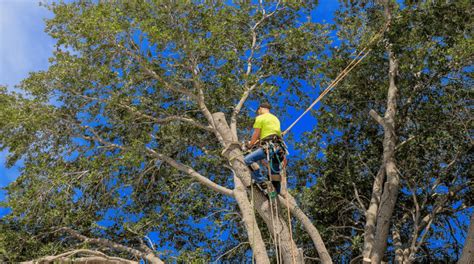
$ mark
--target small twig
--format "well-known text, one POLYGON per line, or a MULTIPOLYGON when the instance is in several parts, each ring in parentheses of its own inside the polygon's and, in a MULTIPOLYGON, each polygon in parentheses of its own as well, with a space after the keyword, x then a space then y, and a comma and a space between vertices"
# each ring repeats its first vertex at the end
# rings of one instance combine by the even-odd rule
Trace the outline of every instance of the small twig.
POLYGON ((411 141, 415 138, 416 138, 416 136, 412 136, 410 137, 396 146, 395 148, 395 152, 397 150, 407 143, 411 141))
POLYGON ((355 183, 352 183, 353 186, 356 199, 361 207, 362 210, 363 208, 363 212, 367 211, 367 209, 365 205, 363 203, 359 196, 359 193, 356 187, 355 183))
POLYGON ((217 263, 217 261, 226 255, 229 254, 234 251, 241 246, 245 244, 249 244, 249 242, 242 242, 238 244, 238 245, 226 252, 222 255, 217 258, 214 262, 215 263, 217 263))
POLYGON ((383 127, 387 126, 385 124, 385 123, 384 119, 374 110, 372 108, 369 112, 369 115, 373 118, 383 127))

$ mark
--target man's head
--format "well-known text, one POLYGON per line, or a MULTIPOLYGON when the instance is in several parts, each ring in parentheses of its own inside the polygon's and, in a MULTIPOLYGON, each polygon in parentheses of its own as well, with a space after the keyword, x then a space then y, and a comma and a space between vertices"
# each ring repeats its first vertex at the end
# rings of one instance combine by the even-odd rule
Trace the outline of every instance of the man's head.
POLYGON ((258 110, 257 109, 257 114, 261 115, 262 114, 269 113, 271 108, 271 105, 269 103, 265 102, 264 102, 260 104, 258 110))

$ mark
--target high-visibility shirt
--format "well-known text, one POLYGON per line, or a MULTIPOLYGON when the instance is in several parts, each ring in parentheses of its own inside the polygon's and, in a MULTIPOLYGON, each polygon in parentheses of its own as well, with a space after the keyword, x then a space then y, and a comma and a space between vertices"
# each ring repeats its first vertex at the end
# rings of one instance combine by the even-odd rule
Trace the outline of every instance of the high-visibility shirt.
POLYGON ((281 133, 280 122, 277 117, 270 113, 266 113, 256 117, 255 124, 254 122, 253 128, 258 128, 261 130, 260 135, 260 139, 263 139, 268 136, 272 135, 276 135, 281 136, 281 133))

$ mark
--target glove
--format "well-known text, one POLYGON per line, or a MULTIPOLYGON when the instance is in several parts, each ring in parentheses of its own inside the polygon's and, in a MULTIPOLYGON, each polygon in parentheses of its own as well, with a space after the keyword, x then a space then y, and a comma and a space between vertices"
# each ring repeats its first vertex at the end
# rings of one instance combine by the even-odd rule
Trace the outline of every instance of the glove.
POLYGON ((249 141, 245 144, 245 148, 248 150, 252 149, 253 147, 254 146, 250 144, 250 141, 249 141))

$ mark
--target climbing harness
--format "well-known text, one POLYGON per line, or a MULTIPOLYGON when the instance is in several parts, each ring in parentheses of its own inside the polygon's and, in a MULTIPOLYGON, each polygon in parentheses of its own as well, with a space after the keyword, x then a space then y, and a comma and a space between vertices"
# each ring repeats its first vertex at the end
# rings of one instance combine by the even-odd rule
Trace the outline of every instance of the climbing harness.
MULTIPOLYGON (((310 105, 287 129, 282 132, 282 136, 285 136, 301 119, 305 115, 322 99, 362 61, 372 50, 370 47, 374 41, 378 39, 385 32, 389 25, 388 21, 381 30, 371 38, 367 45, 363 48, 337 76, 310 105)), ((277 264, 279 264, 281 260, 281 250, 279 250, 279 245, 280 239, 278 233, 277 234, 273 214, 273 205, 272 200, 277 196, 276 192, 274 197, 269 196, 269 200, 273 230, 274 235, 273 240, 275 244, 275 249, 277 264)), ((272 186, 272 160, 270 157, 277 153, 275 150, 275 146, 271 143, 267 145, 267 155, 269 179, 270 186, 272 186), (272 151, 271 156, 269 151, 272 151)), ((293 245, 294 243, 292 235, 292 230, 290 210, 289 208, 288 193, 286 195, 286 202, 290 237, 292 244, 292 259, 294 264, 296 261, 293 245)), ((281 176, 282 172, 286 176, 284 165, 282 169, 282 159, 278 159, 279 155, 276 155, 279 168, 279 173, 281 176)), ((275 216, 278 220, 278 202, 276 199, 275 216)), ((281 138, 285 152, 285 157, 288 152, 286 145, 281 138)), ((252 208, 253 206, 253 186, 251 187, 252 197, 252 208)), ((228 160, 230 161, 241 155, 236 155, 228 160)), ((252 251, 252 264, 254 260, 254 256, 252 251)), ((353 52, 350 56, 354 55, 357 52, 353 52)), ((256 185, 260 188, 261 186, 256 185)))
POLYGON ((281 189, 281 175, 285 170, 286 155, 288 155, 288 149, 285 143, 281 137, 274 135, 263 141, 261 145, 266 152, 267 157, 268 185, 271 189, 269 191, 269 202, 273 232, 273 240, 275 244, 275 253, 277 264, 282 262, 281 242, 281 238, 280 234, 281 230, 277 230, 278 225, 280 222, 278 208, 278 200, 276 198, 281 190, 275 190, 274 182, 278 183, 281 189), (278 175, 278 179, 274 179, 275 175, 278 175))
MULTIPOLYGON (((287 148, 283 141, 277 143, 282 145, 275 144, 275 142, 269 141, 264 143, 264 146, 260 146, 266 148, 267 160, 267 169, 269 180, 265 184, 266 186, 262 187, 261 185, 255 184, 265 195, 269 197, 268 201, 270 210, 272 226, 271 225, 273 236, 271 236, 275 251, 276 263, 278 264, 283 263, 283 257, 281 247, 281 237, 279 227, 280 220, 279 219, 278 200, 274 199, 279 195, 275 189, 273 182, 275 182, 274 176, 275 176, 274 172, 278 170, 279 177, 278 181, 282 181, 285 176, 286 178, 286 165, 283 161, 284 156, 287 154, 287 148), (274 167, 273 159, 276 159, 278 167, 274 167)), ((292 234, 292 229, 290 209, 289 208, 288 195, 286 195, 286 203, 290 236, 290 240, 292 244, 291 249, 292 263, 296 263, 296 255, 294 246, 294 242, 292 234)), ((254 197, 254 187, 251 183, 251 204, 255 216, 254 197)), ((252 231, 253 241, 255 241, 255 225, 252 231)), ((255 258, 252 251, 252 264, 255 258)))

